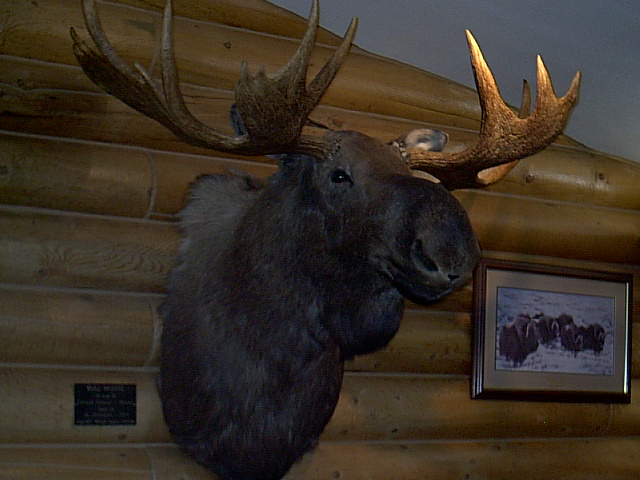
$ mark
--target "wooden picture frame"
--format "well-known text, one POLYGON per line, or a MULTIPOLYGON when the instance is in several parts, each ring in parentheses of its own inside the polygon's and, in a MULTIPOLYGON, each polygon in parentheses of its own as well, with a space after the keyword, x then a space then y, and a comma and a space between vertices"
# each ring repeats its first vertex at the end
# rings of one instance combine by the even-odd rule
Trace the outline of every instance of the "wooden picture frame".
POLYGON ((484 259, 476 269, 474 280, 474 352, 472 387, 472 399, 500 398, 561 401, 630 402, 632 299, 632 275, 489 259, 484 259))

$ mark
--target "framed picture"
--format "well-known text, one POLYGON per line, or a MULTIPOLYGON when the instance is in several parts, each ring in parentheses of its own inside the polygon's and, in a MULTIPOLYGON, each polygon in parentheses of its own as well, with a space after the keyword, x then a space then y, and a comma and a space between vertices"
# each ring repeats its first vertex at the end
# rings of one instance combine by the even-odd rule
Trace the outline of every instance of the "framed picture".
POLYGON ((474 280, 474 352, 472 398, 516 398, 561 401, 592 401, 628 403, 631 399, 630 387, 632 274, 592 271, 486 259, 477 267, 474 280))

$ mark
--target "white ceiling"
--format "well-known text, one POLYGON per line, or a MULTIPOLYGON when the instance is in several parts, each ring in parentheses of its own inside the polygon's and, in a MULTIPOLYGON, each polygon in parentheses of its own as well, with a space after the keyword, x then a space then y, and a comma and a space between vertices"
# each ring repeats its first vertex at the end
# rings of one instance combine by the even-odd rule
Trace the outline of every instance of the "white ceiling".
MULTIPOLYGON (((552 77, 558 95, 563 95, 577 70, 583 73, 580 100, 565 131, 571 137, 595 149, 640 162, 640 1, 635 0, 374 0, 320 0, 321 25, 334 33, 343 35, 352 16, 358 16, 360 21, 355 43, 366 50, 402 61, 474 88, 464 32, 466 28, 471 30, 481 47, 507 102, 516 105, 520 103, 522 79, 527 78, 534 89, 536 74, 536 55, 541 54, 552 77)), ((307 18, 312 0, 269 0, 307 18)))

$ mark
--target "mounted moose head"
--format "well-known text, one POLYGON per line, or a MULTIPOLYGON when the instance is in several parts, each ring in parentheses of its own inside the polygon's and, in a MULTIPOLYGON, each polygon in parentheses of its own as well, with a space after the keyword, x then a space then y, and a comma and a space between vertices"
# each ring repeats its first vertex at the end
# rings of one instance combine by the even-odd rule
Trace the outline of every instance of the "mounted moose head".
POLYGON ((357 25, 353 21, 339 48, 310 84, 306 84, 307 68, 318 24, 318 5, 314 0, 307 31, 296 54, 277 75, 249 75, 244 64, 236 88, 234 118, 239 135, 230 138, 198 122, 187 109, 180 94, 172 45, 172 12, 169 0, 164 15, 161 55, 162 85, 140 67, 131 68, 116 55, 101 28, 93 0, 84 0, 85 20, 98 51, 91 50, 72 30, 75 53, 88 76, 102 88, 162 124, 189 143, 231 153, 279 156, 280 169, 266 184, 242 174, 204 176, 198 180, 179 219, 185 237, 161 312, 164 318, 160 388, 165 418, 178 445, 224 479, 279 479, 297 459, 315 446, 337 403, 346 358, 380 349, 390 341, 400 324, 404 296, 421 303, 433 303, 467 282, 479 256, 479 248, 465 211, 447 189, 479 186, 497 181, 512 162, 543 149, 560 134, 578 94, 579 73, 564 98, 557 99, 544 65, 539 60, 537 104, 528 118, 519 118, 503 103, 492 76, 472 36, 468 33, 472 61, 483 114, 478 143, 461 153, 433 152, 445 145, 446 134, 429 130, 415 131, 390 145, 353 131, 332 131, 321 137, 302 134, 306 119, 330 84, 348 52, 357 25), (440 179, 441 185, 412 176, 411 168, 427 171, 440 179))

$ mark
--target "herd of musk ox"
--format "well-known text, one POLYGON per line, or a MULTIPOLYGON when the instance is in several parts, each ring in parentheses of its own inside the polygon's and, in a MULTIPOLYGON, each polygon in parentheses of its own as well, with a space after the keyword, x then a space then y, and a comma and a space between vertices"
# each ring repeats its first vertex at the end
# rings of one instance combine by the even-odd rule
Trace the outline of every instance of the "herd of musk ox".
POLYGON ((562 348, 571 352, 576 356, 579 351, 592 350, 597 356, 604 349, 606 333, 604 327, 596 322, 585 326, 576 324, 572 316, 564 313, 555 318, 541 313, 532 316, 525 314, 520 314, 512 321, 502 327, 499 339, 499 353, 509 361, 513 362, 513 367, 520 367, 528 355, 536 351, 540 345, 549 344, 559 337, 562 348))

